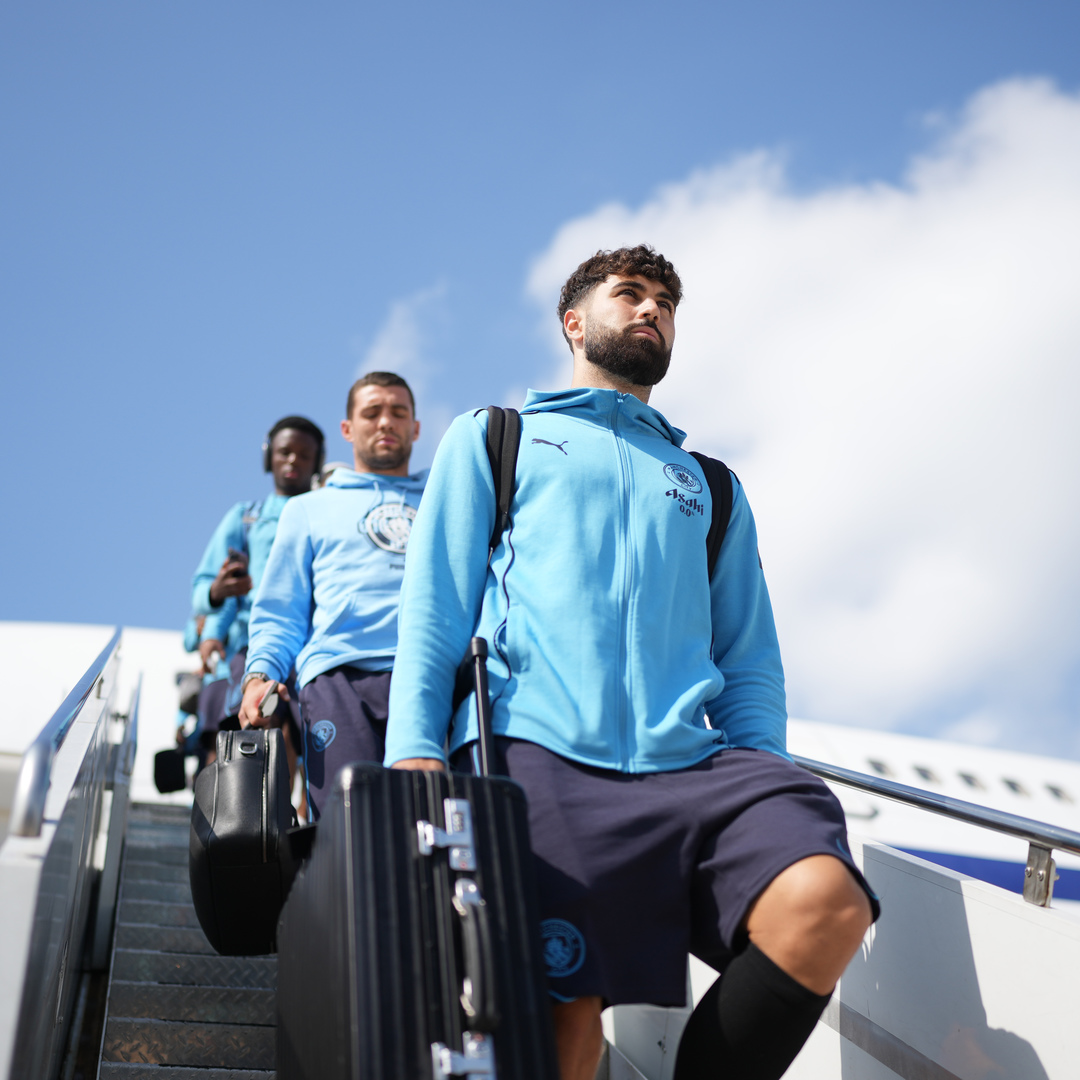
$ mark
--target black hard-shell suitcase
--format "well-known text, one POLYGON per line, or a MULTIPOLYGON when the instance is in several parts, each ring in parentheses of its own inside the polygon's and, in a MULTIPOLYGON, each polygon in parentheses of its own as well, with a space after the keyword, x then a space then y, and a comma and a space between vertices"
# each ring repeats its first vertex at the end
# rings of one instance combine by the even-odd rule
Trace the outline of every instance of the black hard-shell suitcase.
MULTIPOLYGON (((340 771, 320 823, 311 858, 302 868, 284 909, 279 930, 277 1073, 279 1080, 434 1080, 452 1076, 514 1080, 555 1080, 558 1073, 542 952, 524 792, 508 778, 391 770, 372 764, 355 764, 340 771)), ((484 668, 482 702, 488 725, 486 672, 484 668)))
POLYGON ((297 869, 289 834, 293 819, 286 754, 281 729, 272 728, 264 730, 220 731, 217 737, 217 759, 200 773, 195 784, 189 847, 189 870, 192 898, 199 922, 211 945, 223 955, 259 955, 274 952, 278 917, 297 869))

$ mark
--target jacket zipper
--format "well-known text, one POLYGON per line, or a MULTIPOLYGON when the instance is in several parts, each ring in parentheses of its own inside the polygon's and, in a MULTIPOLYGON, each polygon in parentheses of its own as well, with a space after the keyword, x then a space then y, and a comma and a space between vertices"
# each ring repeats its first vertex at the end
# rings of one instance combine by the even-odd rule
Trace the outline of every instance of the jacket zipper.
POLYGON ((624 442, 618 435, 618 430, 623 395, 619 394, 615 398, 613 413, 612 432, 617 451, 621 492, 623 581, 619 607, 620 613, 619 657, 617 669, 617 721, 620 765, 624 770, 628 765, 627 738, 627 694, 624 676, 628 676, 629 603, 633 573, 630 536, 630 469, 624 442))

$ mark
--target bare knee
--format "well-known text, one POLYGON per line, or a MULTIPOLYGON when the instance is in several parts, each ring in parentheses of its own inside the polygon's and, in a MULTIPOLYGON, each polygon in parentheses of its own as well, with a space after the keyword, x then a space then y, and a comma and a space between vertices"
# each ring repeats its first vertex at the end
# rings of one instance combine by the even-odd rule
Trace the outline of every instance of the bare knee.
POLYGON ((603 1046, 603 1039, 600 1017, 602 1000, 597 996, 586 996, 567 1003, 559 1002, 553 1004, 553 1017, 561 1080, 593 1080, 600 1058, 603 1046))
POLYGON ((873 918, 868 897, 843 861, 832 856, 820 855, 804 859, 789 867, 776 877, 757 899, 746 921, 746 926, 751 939, 770 959, 803 985, 819 994, 829 992, 858 948, 873 918))

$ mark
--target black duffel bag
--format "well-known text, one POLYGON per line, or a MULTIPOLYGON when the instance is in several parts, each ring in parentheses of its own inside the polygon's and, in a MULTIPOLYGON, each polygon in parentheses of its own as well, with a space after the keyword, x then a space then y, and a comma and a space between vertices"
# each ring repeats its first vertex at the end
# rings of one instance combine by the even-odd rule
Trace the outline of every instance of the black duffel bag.
POLYGON ((217 736, 217 757, 196 778, 190 833, 189 869, 192 900, 202 929, 214 949, 222 955, 261 955, 274 952, 277 921, 297 869, 301 846, 314 826, 293 829, 296 819, 290 800, 289 773, 282 732, 279 728, 220 731, 217 736))

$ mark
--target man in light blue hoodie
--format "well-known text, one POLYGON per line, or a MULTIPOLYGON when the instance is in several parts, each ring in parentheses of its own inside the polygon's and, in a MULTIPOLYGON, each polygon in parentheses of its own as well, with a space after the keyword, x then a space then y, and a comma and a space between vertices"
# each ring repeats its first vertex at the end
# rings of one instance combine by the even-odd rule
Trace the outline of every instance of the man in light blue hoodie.
POLYGON ((467 769, 476 731, 471 700, 452 710, 453 676, 473 633, 487 638, 497 761, 526 790, 562 1079, 592 1078, 601 1052, 601 1002, 682 1005, 688 949, 724 972, 694 1012, 679 1049, 676 1080, 779 1078, 809 1034, 879 908, 848 850, 842 809, 823 783, 792 763, 786 752, 783 672, 752 514, 736 477, 728 529, 711 579, 705 553, 713 499, 700 464, 680 446, 685 436, 647 403, 668 366, 682 284, 669 261, 644 245, 594 255, 564 285, 558 314, 575 363, 571 390, 527 396, 509 525, 488 558, 495 508, 484 411, 457 418, 440 446, 412 536, 403 593, 385 763, 398 768, 444 769, 446 741, 453 766, 467 769))
POLYGON ((412 446, 420 431, 412 393, 405 381, 393 373, 372 372, 357 381, 349 392, 342 434, 353 446, 354 469, 336 468, 323 488, 295 498, 282 510, 276 537, 251 611, 249 648, 240 717, 243 726, 265 726, 259 705, 269 691, 288 694, 281 685, 295 664, 300 700, 309 813, 315 821, 338 768, 351 761, 380 761, 383 755, 390 675, 396 655, 399 595, 411 527, 428 472, 408 473, 412 446))
POLYGON ((226 513, 211 538, 193 578, 193 615, 205 619, 197 647, 208 677, 217 679, 206 684, 199 700, 199 731, 204 746, 212 751, 214 736, 223 718, 236 714, 242 697, 240 692, 246 656, 252 590, 258 586, 270 552, 281 511, 290 498, 311 490, 312 478, 319 473, 324 457, 324 435, 320 428, 304 416, 286 416, 272 426, 263 445, 263 468, 273 479, 273 493, 261 499, 239 502, 226 513))

